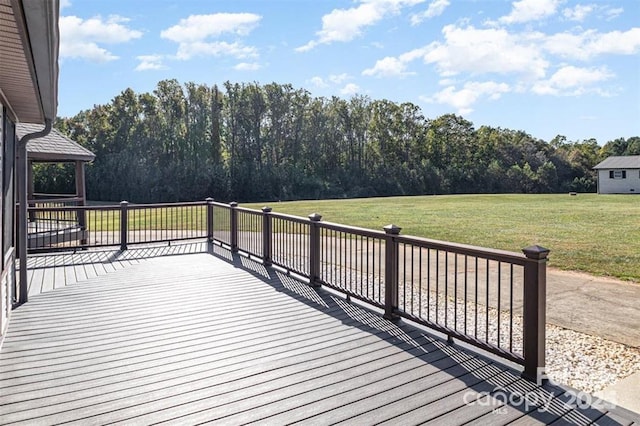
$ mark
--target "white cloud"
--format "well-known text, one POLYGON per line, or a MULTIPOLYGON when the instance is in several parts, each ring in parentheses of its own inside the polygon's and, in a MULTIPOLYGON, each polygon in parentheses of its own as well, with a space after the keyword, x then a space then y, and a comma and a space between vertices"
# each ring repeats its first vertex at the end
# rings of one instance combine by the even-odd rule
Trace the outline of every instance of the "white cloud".
POLYGON ((78 41, 70 43, 60 43, 60 58, 83 59, 98 63, 108 62, 120 58, 109 51, 100 47, 95 43, 78 41))
POLYGON ((75 16, 63 16, 59 18, 60 38, 60 58, 78 58, 90 60, 96 62, 104 62, 114 60, 119 57, 99 45, 104 44, 116 44, 123 43, 142 37, 142 32, 131 29, 124 25, 129 19, 114 15, 104 20, 100 15, 86 20, 75 16))
POLYGON ((234 66, 234 69, 240 71, 255 71, 260 69, 261 65, 260 64, 255 62, 249 63, 245 62, 241 62, 234 66))
POLYGON ((592 5, 583 5, 579 4, 572 8, 565 8, 563 11, 563 16, 567 19, 574 21, 582 22, 590 13, 594 11, 595 7, 592 5))
POLYGON ((347 83, 339 92, 343 95, 353 95, 357 93, 360 89, 360 88, 357 84, 353 83, 347 83))
POLYGON ((371 26, 377 23, 387 16, 398 14, 400 10, 404 7, 410 6, 424 2, 426 0, 361 0, 358 6, 347 9, 335 9, 322 17, 322 29, 316 32, 317 39, 309 41, 308 43, 295 49, 296 51, 301 52, 308 51, 321 44, 328 44, 334 42, 348 42, 360 36, 364 28, 371 26))
POLYGON ((371 68, 366 69, 361 73, 364 75, 379 77, 402 77, 415 74, 416 73, 407 71, 407 65, 414 60, 424 56, 426 52, 426 48, 418 48, 404 53, 397 57, 386 57, 377 61, 375 65, 371 68))
POLYGON ((568 65, 561 68, 552 75, 549 79, 537 82, 532 86, 532 92, 541 95, 563 95, 575 96, 587 93, 597 93, 604 96, 610 95, 608 92, 598 87, 594 87, 595 83, 600 83, 609 80, 615 75, 605 67, 593 68, 580 68, 570 65, 568 65))
POLYGON ((61 0, 60 3, 60 10, 67 8, 72 6, 72 4, 70 0, 61 0))
POLYGON ((355 83, 344 83, 354 78, 352 76, 346 73, 341 74, 331 74, 326 77, 315 76, 308 80, 307 82, 319 89, 329 89, 330 92, 337 93, 348 96, 356 94, 361 88, 355 83))
POLYGON ((140 62, 134 71, 160 70, 168 68, 163 64, 164 55, 142 55, 136 57, 140 62))
POLYGON ((320 44, 330 43, 336 41, 345 42, 353 39, 360 35, 363 27, 372 25, 381 20, 384 15, 384 11, 375 3, 363 3, 357 7, 348 9, 335 9, 330 13, 322 17, 322 29, 317 32, 318 40, 312 40, 306 44, 296 49, 296 51, 304 52, 312 49, 320 44))
POLYGON ((385 57, 385 58, 378 60, 375 65, 371 68, 366 69, 361 73, 364 75, 380 77, 403 76, 408 74, 406 71, 407 63, 403 62, 398 58, 390 57, 385 57))
POLYGON ((536 33, 513 34, 502 28, 475 29, 472 25, 465 28, 448 25, 443 28, 444 41, 437 41, 394 57, 386 57, 377 61, 374 67, 363 70, 363 75, 382 77, 400 77, 413 74, 406 69, 409 63, 421 57, 426 64, 434 64, 442 77, 449 77, 466 73, 473 75, 489 73, 504 74, 517 74, 526 80, 536 80, 544 77, 549 64, 540 45, 544 35, 536 33))
POLYGON ((310 83, 319 88, 325 88, 329 87, 329 83, 325 82, 323 78, 318 76, 313 76, 309 81, 310 83))
POLYGON ((451 76, 464 72, 472 74, 494 73, 503 74, 515 73, 528 78, 534 77, 539 78, 543 77, 549 64, 542 54, 536 40, 529 39, 526 35, 511 34, 504 29, 477 29, 471 26, 464 28, 448 25, 443 28, 445 42, 434 42, 424 48, 426 52, 423 57, 425 62, 435 64, 442 76, 451 76))
POLYGON ((328 80, 333 83, 336 84, 340 84, 351 78, 347 73, 343 73, 341 74, 332 74, 328 76, 328 80))
POLYGON ((212 42, 201 42, 181 43, 176 54, 176 58, 182 60, 188 60, 194 57, 203 56, 231 56, 240 59, 244 58, 257 57, 257 49, 252 46, 246 46, 238 42, 230 43, 223 41, 214 41, 212 42))
POLYGON ((614 95, 620 89, 604 86, 600 84, 615 78, 614 74, 606 67, 580 67, 570 62, 590 60, 599 55, 631 55, 640 53, 640 28, 602 33, 592 30, 575 33, 561 33, 548 35, 540 32, 511 32, 504 28, 493 28, 477 29, 471 26, 462 28, 450 24, 443 29, 444 38, 395 57, 386 57, 377 61, 373 67, 364 70, 361 74, 379 77, 401 77, 409 74, 409 63, 421 58, 426 64, 433 64, 439 73, 441 90, 426 99, 430 102, 444 103, 453 106, 462 114, 471 112, 474 103, 483 98, 493 99, 506 92, 561 96, 576 96, 586 93, 608 96, 614 95), (483 83, 469 82, 460 87, 460 80, 474 79, 473 76, 490 74, 493 81, 483 83), (549 70, 552 66, 555 72, 549 77, 549 70), (557 60, 564 60, 564 64, 559 65, 557 60))
POLYGON ((306 44, 295 48, 294 50, 297 52, 304 52, 312 50, 314 48, 319 45, 319 43, 313 40, 311 40, 306 44))
POLYGON ((482 97, 486 97, 492 100, 498 99, 502 94, 510 91, 510 87, 505 83, 499 83, 491 81, 485 82, 466 82, 462 88, 457 90, 455 86, 451 85, 436 93, 431 97, 424 100, 432 102, 450 105, 455 108, 460 115, 466 115, 473 111, 472 106, 482 97))
POLYGON ((161 37, 178 43, 178 49, 176 55, 176 59, 187 60, 197 56, 218 56, 225 55, 240 58, 257 57, 257 49, 252 46, 247 46, 238 41, 230 42, 210 39, 225 35, 246 36, 256 27, 261 19, 259 15, 248 13, 220 13, 207 15, 192 15, 179 21, 179 23, 161 32, 161 37))
POLYGON ((450 5, 450 0, 433 0, 429 5, 426 11, 411 16, 411 25, 417 25, 424 21, 424 20, 439 16, 443 13, 446 8, 450 5))
POLYGON ((621 8, 615 8, 607 9, 605 13, 607 20, 612 20, 616 18, 621 15, 624 11, 624 9, 620 7, 621 8))
POLYGON ((161 37, 179 43, 199 42, 211 37, 217 37, 227 33, 242 36, 248 35, 258 24, 261 19, 261 16, 249 13, 217 13, 219 14, 199 15, 192 15, 179 21, 179 23, 161 32, 161 37))
POLYGON ((314 76, 308 81, 315 86, 319 88, 326 88, 332 85, 339 85, 343 83, 348 80, 352 79, 353 77, 346 73, 340 74, 332 74, 325 78, 318 76, 314 76))
POLYGON ((589 60, 596 56, 608 54, 627 55, 637 54, 640 50, 640 28, 633 28, 627 31, 614 31, 606 33, 600 33, 594 30, 589 30, 578 34, 566 33, 560 33, 544 37, 543 42, 544 49, 550 53, 565 58, 584 60, 589 60))
POLYGON ((569 58, 587 60, 591 53, 584 50, 585 34, 575 34, 566 32, 564 33, 558 33, 551 35, 546 35, 540 34, 540 42, 546 52, 565 58, 569 58))
POLYGON ((557 8, 564 0, 521 0, 513 2, 510 14, 499 18, 499 22, 508 24, 521 23, 543 19, 556 13, 557 8))
POLYGON ((590 50, 596 54, 610 54, 631 55, 637 53, 640 49, 640 27, 636 27, 624 32, 619 31, 615 31, 599 34, 591 38, 587 45, 587 49, 590 50))

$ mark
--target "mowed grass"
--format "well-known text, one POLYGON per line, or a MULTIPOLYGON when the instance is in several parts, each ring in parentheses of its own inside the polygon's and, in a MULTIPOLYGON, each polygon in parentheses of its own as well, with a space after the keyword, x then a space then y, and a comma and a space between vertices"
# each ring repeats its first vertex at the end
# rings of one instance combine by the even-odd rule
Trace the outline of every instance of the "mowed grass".
MULTIPOLYGON (((426 196, 266 203, 276 211, 305 217, 314 212, 324 215, 322 220, 380 230, 385 225, 392 223, 402 227, 402 234, 520 252, 522 248, 535 244, 551 249, 549 264, 551 267, 640 282, 640 196, 583 194, 572 196, 566 194, 538 195, 503 194, 499 195, 472 195, 426 196)), ((243 207, 260 208, 263 204, 242 204, 243 207)))
MULTIPOLYGON (((166 207, 159 209, 141 209, 131 208, 128 212, 128 222, 129 230, 206 230, 206 206, 184 206, 182 207, 166 207)), ((91 210, 87 211, 87 226, 91 231, 102 232, 115 232, 120 230, 120 209, 107 211, 91 210)), ((115 205, 114 203, 108 203, 109 207, 115 205)), ((98 205, 92 202, 91 205, 98 205)))

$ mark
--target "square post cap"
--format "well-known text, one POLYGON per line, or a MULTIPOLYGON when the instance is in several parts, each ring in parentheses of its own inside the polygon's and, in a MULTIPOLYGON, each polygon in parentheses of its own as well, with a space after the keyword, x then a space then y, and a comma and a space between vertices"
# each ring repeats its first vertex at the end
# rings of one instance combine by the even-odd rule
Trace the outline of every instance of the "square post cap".
POLYGON ((546 259, 551 250, 537 245, 533 245, 522 249, 522 251, 526 257, 530 259, 541 260, 546 259))
POLYGON ((317 222, 321 221, 322 217, 323 216, 318 213, 313 213, 308 216, 308 218, 313 222, 317 222))
POLYGON ((383 228, 386 234, 395 235, 399 235, 402 228, 398 226, 393 224, 390 224, 383 227, 383 228))

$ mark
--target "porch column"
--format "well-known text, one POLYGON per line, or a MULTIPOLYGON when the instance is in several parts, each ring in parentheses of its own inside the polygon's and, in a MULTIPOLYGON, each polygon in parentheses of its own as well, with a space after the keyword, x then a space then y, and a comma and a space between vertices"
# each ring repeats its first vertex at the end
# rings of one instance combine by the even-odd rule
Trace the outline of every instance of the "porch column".
MULTIPOLYGON (((75 164, 76 196, 79 200, 78 202, 78 206, 86 206, 85 175, 85 163, 82 161, 76 161, 75 164)), ((82 237, 80 242, 82 246, 87 244, 86 232, 84 232, 86 229, 86 210, 80 208, 77 212, 77 218, 78 224, 83 232, 82 237)))
POLYGON ((76 197, 81 199, 77 205, 84 206, 86 205, 85 175, 85 163, 82 161, 76 161, 75 163, 76 197))

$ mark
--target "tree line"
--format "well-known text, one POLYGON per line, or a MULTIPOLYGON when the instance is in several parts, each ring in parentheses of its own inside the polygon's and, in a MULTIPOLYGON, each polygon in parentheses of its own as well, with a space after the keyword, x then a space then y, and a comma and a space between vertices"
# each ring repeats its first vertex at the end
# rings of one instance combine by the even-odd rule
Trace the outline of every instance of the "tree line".
MULTIPOLYGON (((136 93, 130 89, 124 90, 110 102, 56 121, 55 127, 96 154, 96 160, 87 166, 87 195, 90 200, 101 201, 162 202, 204 199, 210 196, 222 201, 262 201, 425 194, 591 192, 596 188, 594 165, 606 156, 640 154, 640 137, 615 139, 600 147, 595 139, 571 141, 560 135, 547 143, 522 131, 483 126, 476 130, 471 122, 458 115, 448 114, 432 119, 424 117, 419 107, 411 103, 398 103, 357 95, 349 99, 314 97, 305 89, 297 89, 288 84, 224 83, 222 87, 191 83, 181 84, 176 80, 162 80, 152 93, 136 93)), ((73 168, 69 165, 37 165, 34 174, 37 192, 59 193, 73 192, 73 168)))

